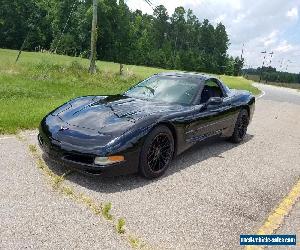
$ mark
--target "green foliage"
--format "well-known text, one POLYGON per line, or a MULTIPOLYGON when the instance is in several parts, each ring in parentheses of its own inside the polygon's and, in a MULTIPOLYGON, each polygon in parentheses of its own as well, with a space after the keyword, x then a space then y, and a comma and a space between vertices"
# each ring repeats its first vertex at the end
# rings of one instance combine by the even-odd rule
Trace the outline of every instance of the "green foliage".
POLYGON ((241 75, 242 69, 243 68, 244 60, 243 58, 236 57, 234 60, 234 70, 233 74, 234 76, 238 76, 241 75))
MULTIPOLYGON (((47 113, 66 102, 76 97, 86 95, 105 95, 122 93, 135 84, 153 74, 164 71, 164 69, 130 65, 124 65, 124 75, 119 77, 119 65, 114 63, 98 61, 97 64, 100 70, 94 75, 90 75, 87 71, 89 63, 87 59, 77 58, 66 56, 62 56, 45 53, 24 52, 17 65, 14 62, 17 55, 17 51, 0 49, 0 134, 9 133, 15 133, 19 130, 24 129, 33 129, 38 127, 41 120, 47 113)), ((256 94, 260 91, 251 85, 251 82, 239 77, 220 76, 221 78, 229 87, 239 89, 246 89, 256 94)))
POLYGON ((37 149, 35 145, 30 144, 29 147, 30 152, 35 153, 37 152, 37 149))
POLYGON ((116 225, 116 229, 119 234, 124 234, 125 232, 125 225, 126 223, 124 218, 120 218, 120 220, 119 218, 116 225))
MULTIPOLYGON (((296 83, 300 84, 300 73, 296 74, 297 73, 292 73, 277 71, 277 69, 272 67, 262 67, 264 68, 251 69, 247 69, 243 70, 244 74, 245 74, 249 75, 251 79, 255 78, 250 76, 257 76, 255 80, 259 80, 260 73, 262 76, 262 80, 268 82, 287 83, 296 83)), ((298 88, 300 87, 299 85, 298 88)))
MULTIPOLYGON (((207 19, 202 22, 195 16, 192 10, 181 7, 177 7, 172 15, 168 13, 166 8, 161 4, 154 9, 153 15, 143 14, 141 10, 131 11, 123 0, 119 0, 119 5, 116 0, 101 0, 98 6, 98 42, 97 51, 98 59, 120 63, 150 66, 172 69, 209 72, 214 73, 227 73, 239 75, 242 61, 236 61, 233 70, 227 62, 229 59, 227 53, 229 41, 225 26, 220 23, 214 27, 207 19)), ((18 1, 3 0, 0 10, 0 47, 18 49, 28 35, 28 40, 25 45, 25 50, 34 51, 44 49, 54 51, 60 54, 76 56, 89 57, 90 45, 90 34, 92 14, 92 1, 70 0, 63 1, 57 0, 36 0, 18 1)))
POLYGON ((129 238, 128 236, 129 242, 131 246, 131 247, 135 249, 140 248, 142 247, 142 243, 141 242, 138 238, 133 236, 129 236, 129 238))
POLYGON ((102 207, 102 213, 104 217, 108 220, 112 220, 113 218, 113 217, 110 212, 111 212, 112 204, 110 203, 105 203, 102 207))

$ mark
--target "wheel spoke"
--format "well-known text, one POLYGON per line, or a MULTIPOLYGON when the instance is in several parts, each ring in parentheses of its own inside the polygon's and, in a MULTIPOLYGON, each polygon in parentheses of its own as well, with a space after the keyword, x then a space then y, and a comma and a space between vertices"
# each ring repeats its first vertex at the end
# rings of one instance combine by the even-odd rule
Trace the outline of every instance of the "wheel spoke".
POLYGON ((241 140, 245 135, 247 130, 248 120, 246 116, 242 116, 240 121, 238 125, 238 135, 241 140))
POLYGON ((149 168, 154 172, 158 172, 163 170, 172 158, 172 148, 171 143, 168 136, 165 134, 158 134, 154 139, 148 151, 147 158, 149 168))

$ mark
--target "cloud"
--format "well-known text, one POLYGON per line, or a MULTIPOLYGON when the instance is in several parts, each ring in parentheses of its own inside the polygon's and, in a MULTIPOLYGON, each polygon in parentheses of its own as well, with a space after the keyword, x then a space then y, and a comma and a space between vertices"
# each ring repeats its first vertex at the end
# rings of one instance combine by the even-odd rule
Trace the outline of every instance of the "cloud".
POLYGON ((275 44, 278 39, 278 32, 279 34, 278 30, 275 30, 273 31, 268 35, 267 36, 262 38, 262 41, 265 47, 267 47, 273 44, 275 44))
POLYGON ((294 49, 294 46, 290 44, 285 40, 281 42, 275 49, 275 51, 281 53, 285 53, 290 51, 294 49))
MULTIPOLYGON (((262 55, 260 52, 266 50, 270 52, 274 51, 274 56, 272 66, 279 67, 281 60, 292 60, 294 65, 289 68, 289 71, 300 72, 300 22, 298 16, 298 11, 300 4, 300 0, 262 0, 258 1, 240 0, 151 0, 154 5, 164 4, 168 10, 169 14, 172 14, 176 6, 183 6, 187 9, 192 9, 201 22, 205 17, 215 24, 221 21, 226 27, 231 43, 228 53, 234 56, 239 56, 244 45, 246 64, 254 66, 260 66, 262 61, 262 55)), ((128 0, 129 7, 139 6, 144 11, 151 13, 152 9, 140 0, 128 0)))
POLYGON ((298 11, 297 7, 293 7, 293 8, 288 11, 287 10, 286 16, 291 19, 298 19, 298 11))

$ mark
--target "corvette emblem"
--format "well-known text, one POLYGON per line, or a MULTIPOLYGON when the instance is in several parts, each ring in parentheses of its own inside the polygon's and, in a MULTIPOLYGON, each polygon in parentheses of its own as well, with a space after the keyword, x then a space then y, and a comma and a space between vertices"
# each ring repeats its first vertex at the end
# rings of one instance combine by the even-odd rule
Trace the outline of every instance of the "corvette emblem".
POLYGON ((58 130, 61 131, 65 131, 70 129, 67 127, 60 126, 62 127, 58 130))

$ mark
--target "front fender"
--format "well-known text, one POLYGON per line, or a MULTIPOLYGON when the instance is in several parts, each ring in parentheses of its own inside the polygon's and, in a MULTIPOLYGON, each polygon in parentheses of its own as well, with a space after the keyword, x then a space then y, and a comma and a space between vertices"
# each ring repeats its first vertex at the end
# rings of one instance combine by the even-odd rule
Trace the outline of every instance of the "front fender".
POLYGON ((114 138, 113 140, 108 143, 104 153, 115 152, 113 153, 121 152, 127 150, 132 150, 137 148, 135 147, 142 147, 143 144, 146 137, 154 127, 158 125, 159 121, 159 117, 148 117, 137 121, 136 122, 133 127, 128 130, 118 137, 114 138))

